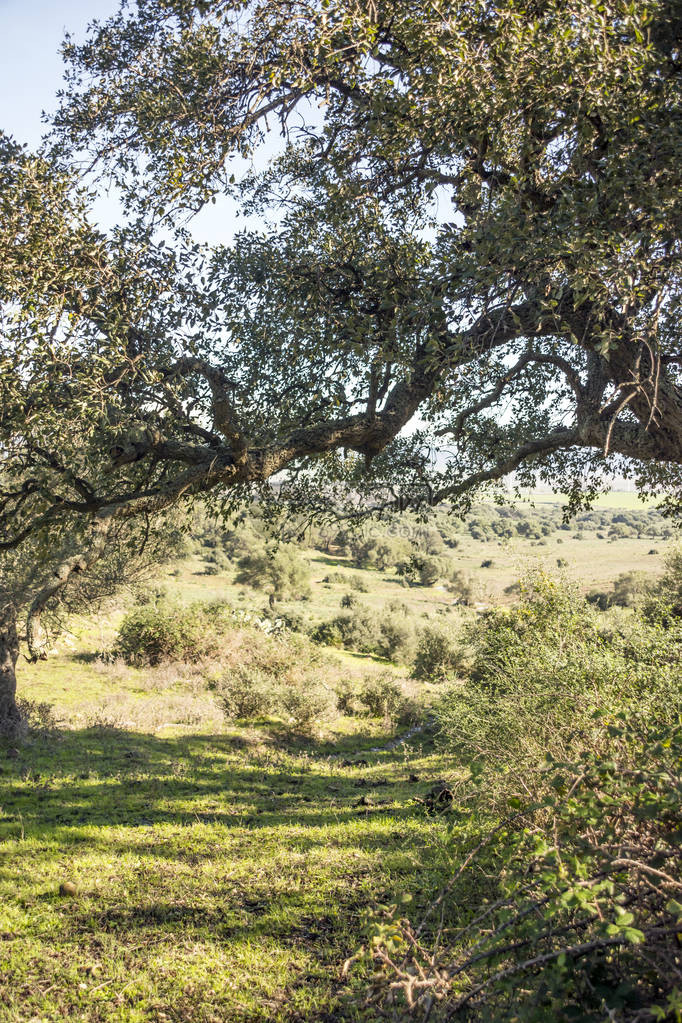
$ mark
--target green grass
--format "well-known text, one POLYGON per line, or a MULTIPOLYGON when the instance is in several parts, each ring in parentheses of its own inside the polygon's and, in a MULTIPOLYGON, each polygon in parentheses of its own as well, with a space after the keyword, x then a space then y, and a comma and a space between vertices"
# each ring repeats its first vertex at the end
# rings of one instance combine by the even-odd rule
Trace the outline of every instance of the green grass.
POLYGON ((0 780, 0 1020, 171 1021, 292 1020, 361 1019, 359 1001, 339 976, 344 960, 358 949, 367 908, 404 892, 431 893, 448 854, 445 821, 427 817, 414 798, 453 766, 427 750, 398 748, 392 752, 366 754, 370 767, 343 768, 341 754, 353 747, 356 756, 377 739, 360 734, 344 738, 340 747, 308 742, 288 749, 275 730, 235 729, 226 734, 167 737, 93 729, 40 738, 24 746, 18 759, 3 759, 0 780), (64 881, 78 886, 76 897, 59 895, 64 881), (409 782, 410 773, 417 773, 424 783, 409 782), (364 795, 372 805, 357 805, 364 795))
MULTIPOLYGON (((341 967, 364 940, 365 921, 379 903, 412 893, 412 920, 438 887, 458 839, 445 820, 427 816, 418 800, 436 779, 457 777, 463 768, 437 751, 426 733, 393 750, 366 752, 390 740, 380 721, 343 718, 330 722, 316 739, 293 735, 280 723, 226 724, 198 668, 174 666, 143 670, 98 660, 96 653, 111 647, 123 609, 118 606, 95 620, 79 619, 48 661, 18 667, 20 695, 52 704, 60 729, 29 739, 14 758, 0 746, 0 1023, 83 1021, 87 1023, 222 1023, 269 1020, 293 1023, 376 1018, 362 1007, 366 980, 361 969, 344 981, 341 967), (370 766, 342 767, 343 759, 367 758, 370 766), (64 882, 76 884, 77 896, 59 894, 64 882)), ((525 540, 484 544, 466 535, 452 555, 455 566, 474 578, 481 603, 510 602, 506 587, 534 564, 555 571, 560 556, 584 589, 609 584, 619 573, 636 567, 659 573, 666 544, 649 539, 599 540, 594 533, 557 532, 544 545, 525 540)), ((394 573, 355 569, 348 561, 311 551, 312 598, 281 605, 302 614, 307 627, 338 614, 347 585, 321 581, 331 571, 363 576, 369 590, 358 600, 379 612, 391 599, 405 602, 416 620, 442 620, 457 628, 475 612, 457 607, 446 587, 405 588, 394 573)), ((155 581, 183 601, 220 599, 247 610, 265 607, 266 596, 233 584, 233 572, 203 576, 201 559, 192 558, 155 581)), ((388 671, 402 678, 409 669, 348 651, 329 651, 328 684, 388 671)), ((422 700, 431 700, 433 687, 421 686, 422 700)))

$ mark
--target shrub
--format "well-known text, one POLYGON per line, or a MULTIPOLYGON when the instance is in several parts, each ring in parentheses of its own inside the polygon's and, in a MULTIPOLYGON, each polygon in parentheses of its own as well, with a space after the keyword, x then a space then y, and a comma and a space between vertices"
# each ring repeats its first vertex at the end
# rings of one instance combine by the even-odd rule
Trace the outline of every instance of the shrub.
POLYGON ((238 562, 238 572, 234 579, 237 584, 244 584, 269 592, 272 600, 288 597, 300 598, 305 596, 310 592, 309 569, 307 563, 301 558, 296 548, 291 545, 283 545, 275 549, 266 549, 245 555, 238 562))
POLYGON ((316 643, 326 646, 340 648, 344 646, 344 636, 338 624, 338 618, 333 620, 321 623, 314 628, 311 633, 311 639, 316 643))
MULTIPOLYGON (((221 571, 229 569, 230 565, 230 560, 226 557, 222 551, 217 551, 212 551, 203 558, 207 564, 214 565, 217 569, 221 571)), ((207 571, 206 574, 210 574, 207 571)))
POLYGON ((481 568, 488 568, 492 567, 494 563, 492 559, 484 559, 481 563, 481 568))
POLYGON ((353 590, 360 592, 368 592, 368 587, 362 576, 355 574, 348 575, 340 572, 334 572, 325 576, 322 581, 328 584, 341 584, 349 586, 353 590))
POLYGON ((403 663, 407 663, 413 658, 416 642, 416 631, 412 620, 399 611, 398 613, 386 614, 380 616, 377 622, 378 634, 375 651, 386 659, 403 663))
POLYGON ((446 566, 443 560, 434 556, 414 553, 407 561, 403 561, 397 564, 398 575, 403 576, 410 585, 432 586, 446 574, 446 566))
POLYGON ((210 684, 228 717, 249 719, 267 716, 275 716, 298 728, 308 728, 325 720, 333 709, 334 694, 320 683, 320 677, 325 668, 325 660, 319 649, 303 636, 288 634, 267 635, 255 629, 242 629, 239 636, 240 642, 232 652, 227 664, 211 680, 210 684))
POLYGON ((515 804, 524 828, 507 819, 464 861, 468 868, 453 877, 439 900, 440 934, 448 935, 435 951, 403 920, 404 907, 379 928, 373 944, 375 962, 383 971, 395 1019, 397 989, 409 1000, 411 1019, 454 1019, 527 1023, 554 1020, 672 1021, 680 1016, 679 959, 675 936, 682 926, 682 902, 677 868, 682 830, 682 731, 653 725, 631 731, 622 719, 597 731, 596 748, 566 762, 545 761, 543 807, 515 804), (397 947, 404 949, 399 958, 390 953, 397 947), (484 892, 471 904, 471 893, 484 892))
POLYGON ((237 719, 252 719, 266 716, 274 709, 275 701, 271 676, 259 669, 242 666, 237 667, 225 673, 219 684, 212 687, 218 691, 221 704, 227 717, 237 719))
POLYGON ((375 717, 385 717, 393 714, 400 705, 403 699, 402 690, 398 682, 390 675, 383 674, 378 676, 367 676, 358 693, 358 699, 368 715, 375 717))
POLYGON ((472 601, 474 594, 474 588, 471 579, 466 577, 461 570, 454 569, 450 572, 448 590, 458 598, 458 602, 464 605, 469 605, 472 601))
POLYGON ((371 717, 382 718, 387 727, 395 724, 406 725, 412 723, 419 718, 419 706, 404 694, 400 682, 388 673, 374 676, 367 676, 354 694, 354 699, 364 713, 371 717))
POLYGON ((346 716, 354 716, 360 714, 363 708, 358 699, 357 688, 347 681, 343 681, 337 689, 337 710, 346 716))
POLYGON ((407 662, 413 655, 415 641, 415 630, 411 620, 401 612, 378 614, 364 605, 352 606, 351 610, 317 626, 310 635, 313 641, 324 645, 341 647, 363 653, 374 654, 390 659, 400 659, 407 662))
POLYGON ((609 632, 603 628, 601 618, 574 587, 537 574, 524 591, 520 606, 488 612, 468 630, 467 637, 474 650, 472 675, 444 698, 439 709, 442 740, 470 759, 483 757, 491 772, 520 781, 548 752, 558 759, 592 745, 597 725, 593 719, 595 706, 614 714, 625 710, 639 719, 663 714, 670 721, 682 708, 677 663, 681 651, 679 630, 653 630, 637 617, 609 632))
POLYGON ((611 604, 615 606, 632 607, 650 586, 652 576, 648 573, 640 571, 630 571, 619 575, 613 584, 613 594, 611 598, 611 604))
POLYGON ((342 596, 340 604, 342 608, 352 608, 358 605, 358 597, 356 593, 351 592, 342 596))
POLYGON ((442 628, 434 625, 428 625, 421 630, 412 670, 413 677, 424 680, 439 681, 453 677, 462 665, 462 652, 455 642, 451 634, 442 628))
POLYGON ((288 723, 301 730, 309 731, 330 715, 335 702, 333 693, 319 682, 314 684, 309 684, 304 687, 282 686, 277 695, 278 707, 288 719, 288 723))
POLYGON ((401 541, 396 542, 389 538, 382 539, 376 538, 370 538, 363 541, 357 541, 351 545, 351 553, 354 564, 360 568, 374 568, 380 571, 384 571, 397 562, 404 551, 405 544, 401 541))
POLYGON ((460 870, 445 884, 438 900, 438 948, 431 947, 422 928, 418 939, 400 909, 380 926, 372 947, 396 1018, 531 1023, 548 1020, 613 1020, 619 1022, 678 1019, 680 1006, 677 935, 682 928, 679 868, 682 833, 682 693, 679 686, 682 622, 670 612, 682 575, 682 561, 673 557, 655 595, 667 609, 664 629, 656 617, 653 626, 640 611, 614 614, 607 622, 572 587, 538 574, 524 587, 518 608, 490 612, 468 629, 474 660, 470 678, 452 687, 438 708, 441 742, 464 755, 473 768, 458 790, 466 800, 462 816, 470 823, 496 806, 503 811, 482 841, 480 830, 471 833, 471 846, 462 850, 460 870), (395 997, 401 990, 410 1007, 403 1015, 395 997))
POLYGON ((659 624, 665 628, 678 627, 682 622, 682 547, 677 547, 670 552, 665 560, 665 570, 663 575, 651 588, 644 604, 644 614, 648 621, 654 624, 659 624))
POLYGON ((126 614, 120 625, 115 650, 129 664, 137 666, 154 665, 171 660, 189 661, 215 654, 220 645, 220 632, 231 624, 225 605, 212 605, 196 603, 185 606, 164 599, 155 603, 136 608, 126 614))
POLYGON ((328 642, 332 639, 331 645, 339 645, 362 653, 374 653, 377 647, 378 635, 376 616, 366 607, 358 606, 348 613, 337 616, 331 622, 323 623, 313 632, 312 637, 316 642, 328 642), (338 635, 338 643, 333 642, 338 635))
POLYGON ((518 595, 521 593, 522 589, 520 581, 516 580, 504 588, 503 592, 508 595, 518 595))

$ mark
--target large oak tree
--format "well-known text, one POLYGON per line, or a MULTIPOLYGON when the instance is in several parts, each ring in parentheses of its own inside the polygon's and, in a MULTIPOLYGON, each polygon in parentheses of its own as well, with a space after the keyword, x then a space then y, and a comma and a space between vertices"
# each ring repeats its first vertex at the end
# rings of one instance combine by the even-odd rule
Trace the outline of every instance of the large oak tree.
POLYGON ((198 492, 230 501, 286 471, 290 497, 324 511, 335 481, 382 502, 390 492, 401 505, 446 499, 465 506, 474 493, 515 471, 523 483, 540 475, 581 501, 614 466, 636 475, 642 490, 664 487, 679 502, 682 456, 680 281, 682 7, 679 2, 455 0, 451 2, 140 0, 91 32, 84 45, 66 44, 69 75, 49 152, 32 159, 4 140, 0 275, 4 476, 0 520, 4 549, 80 522, 86 548, 103 523, 154 512, 198 492), (222 194, 263 219, 264 226, 211 249, 192 243, 190 217, 222 194), (116 185, 125 210, 125 225, 107 234, 92 228, 78 167, 116 185), (282 141, 268 161, 269 140, 277 127, 282 141))

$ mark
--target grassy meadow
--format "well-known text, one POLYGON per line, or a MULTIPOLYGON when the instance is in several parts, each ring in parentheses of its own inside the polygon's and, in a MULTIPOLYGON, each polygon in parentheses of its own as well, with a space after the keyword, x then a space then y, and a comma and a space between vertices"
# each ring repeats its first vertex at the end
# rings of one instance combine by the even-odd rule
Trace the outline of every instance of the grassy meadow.
MULTIPOLYGON (((406 899, 417 916, 461 858, 460 850, 487 824, 486 810, 452 816, 428 813, 428 795, 437 781, 460 793, 469 765, 436 741, 430 711, 443 692, 443 683, 410 679, 410 664, 348 649, 328 648, 315 671, 329 693, 388 679, 419 712, 410 719, 378 713, 341 713, 335 702, 319 726, 300 730, 280 715, 264 713, 249 720, 229 717, 208 678, 247 659, 249 639, 236 630, 232 649, 211 659, 135 666, 112 654, 119 625, 130 603, 121 602, 88 619, 73 620, 48 661, 18 666, 20 696, 33 704, 31 733, 19 746, 0 749, 0 1022, 13 1023, 80 1021, 87 1023, 230 1023, 236 1021, 376 1020, 375 1008, 365 1003, 370 965, 361 963, 346 975, 343 964, 357 953, 384 907, 406 899)), ((562 572, 586 592, 635 569, 659 576, 668 542, 641 536, 598 539, 595 530, 570 528, 544 539, 477 540, 464 533, 449 557, 472 582, 473 600, 463 607, 445 584, 406 586, 394 569, 359 568, 349 557, 312 548, 301 551, 311 570, 309 599, 282 598, 277 611, 302 614, 306 631, 336 615, 353 577, 365 585, 358 598, 377 616, 389 602, 399 600, 414 622, 443 624, 455 637, 488 606, 510 606, 518 597, 508 589, 532 567, 562 572)), ((233 563, 206 575, 204 553, 196 548, 183 560, 161 568, 150 586, 178 603, 221 601, 235 609, 261 614, 268 605, 264 593, 236 582, 233 563)))

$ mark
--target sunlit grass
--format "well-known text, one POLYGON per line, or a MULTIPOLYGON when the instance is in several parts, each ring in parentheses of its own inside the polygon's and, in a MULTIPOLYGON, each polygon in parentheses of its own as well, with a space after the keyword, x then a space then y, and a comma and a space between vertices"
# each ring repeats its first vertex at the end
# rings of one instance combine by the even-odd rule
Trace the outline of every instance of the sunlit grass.
POLYGON ((94 729, 42 738, 24 746, 18 759, 4 760, 0 782, 0 932, 3 936, 0 981, 0 1019, 20 1022, 37 1019, 208 1021, 212 1020, 325 1018, 363 1018, 340 977, 342 962, 358 948, 367 909, 408 889, 418 895, 432 891, 448 854, 445 822, 427 817, 414 797, 425 787, 408 780, 415 772, 427 783, 455 766, 419 749, 364 754, 370 767, 341 767, 343 759, 310 742, 293 754, 268 730, 236 729, 224 736, 156 737, 94 729), (76 897, 58 893, 65 881, 77 885, 76 897))

